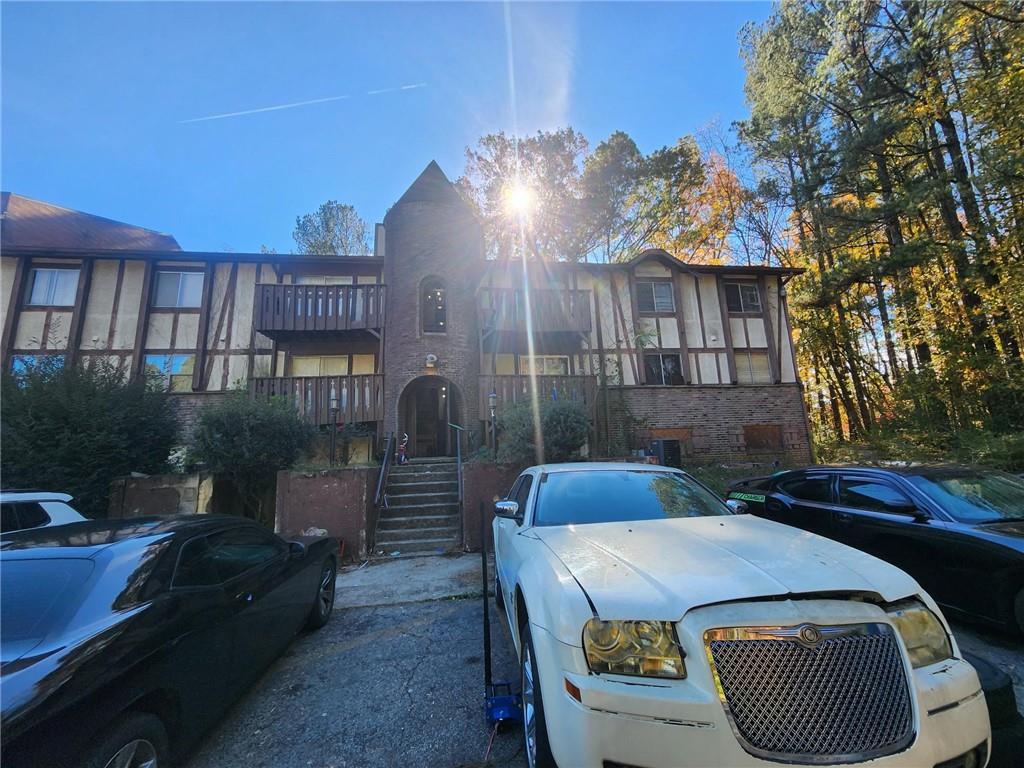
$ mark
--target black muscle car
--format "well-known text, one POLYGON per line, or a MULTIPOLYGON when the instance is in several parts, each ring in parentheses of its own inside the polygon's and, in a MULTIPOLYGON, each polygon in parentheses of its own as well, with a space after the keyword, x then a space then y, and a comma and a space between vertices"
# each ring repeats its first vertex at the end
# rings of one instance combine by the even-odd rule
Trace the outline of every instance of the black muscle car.
POLYGON ((333 610, 338 543, 329 537, 284 540, 253 522, 239 518, 203 516, 92 521, 6 534, 0 544, 0 629, 3 766, 83 766, 87 768, 155 766, 180 756, 289 643, 299 629, 323 627, 333 610))
POLYGON ((948 613, 1024 633, 1024 480, 1001 472, 957 466, 927 466, 891 468, 819 466, 739 481, 729 487, 728 499, 745 502, 749 512, 840 541, 901 567, 918 581, 948 613))

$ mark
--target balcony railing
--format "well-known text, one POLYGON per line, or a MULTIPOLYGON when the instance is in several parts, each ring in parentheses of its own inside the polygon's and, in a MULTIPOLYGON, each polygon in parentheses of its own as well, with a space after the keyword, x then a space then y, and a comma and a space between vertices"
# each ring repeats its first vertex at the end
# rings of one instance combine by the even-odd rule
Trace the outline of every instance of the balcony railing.
MULTIPOLYGON (((540 402, 555 400, 579 402, 584 405, 592 418, 596 412, 597 388, 596 376, 587 375, 536 375, 538 398, 540 402)), ((499 414, 504 407, 520 402, 528 402, 531 398, 531 377, 526 375, 481 375, 479 379, 480 413, 486 419, 489 413, 488 396, 493 391, 497 396, 497 409, 499 414)))
MULTIPOLYGON (((533 332, 589 332, 592 326, 590 290, 533 289, 529 292, 533 332)), ((482 289, 479 298, 480 321, 482 327, 500 331, 527 331, 526 299, 523 291, 507 289, 482 289)))
POLYGON ((383 420, 383 374, 339 376, 252 378, 249 383, 250 397, 265 399, 276 396, 284 396, 292 400, 300 414, 316 426, 330 424, 336 417, 336 423, 369 422, 383 420), (337 414, 331 414, 332 398, 337 406, 337 414))
POLYGON ((377 329, 384 325, 385 285, 305 285, 259 284, 256 288, 255 316, 254 325, 256 331, 271 335, 281 332, 340 331, 356 329, 377 329))

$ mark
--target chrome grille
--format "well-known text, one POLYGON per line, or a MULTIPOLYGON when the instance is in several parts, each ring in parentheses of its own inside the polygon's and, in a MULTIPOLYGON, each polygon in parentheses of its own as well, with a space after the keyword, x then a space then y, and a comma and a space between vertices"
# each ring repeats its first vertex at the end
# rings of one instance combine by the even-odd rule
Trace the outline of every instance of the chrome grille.
POLYGON ((902 750, 909 745, 914 735, 910 692, 897 640, 888 624, 863 624, 833 627, 735 628, 706 632, 705 641, 722 700, 741 744, 750 754, 793 762, 820 763, 865 760, 902 750))

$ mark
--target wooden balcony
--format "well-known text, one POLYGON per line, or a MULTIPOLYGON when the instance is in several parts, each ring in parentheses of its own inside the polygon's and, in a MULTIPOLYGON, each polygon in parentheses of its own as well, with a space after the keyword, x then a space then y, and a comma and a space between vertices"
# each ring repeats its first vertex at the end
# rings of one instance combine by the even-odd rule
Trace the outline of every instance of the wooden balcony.
MULTIPOLYGON (((530 312, 533 332, 555 332, 586 333, 592 329, 591 304, 591 291, 584 290, 533 289, 530 293, 530 312)), ((526 333, 527 327, 526 298, 523 291, 507 289, 482 289, 478 300, 481 328, 497 331, 526 333)))
MULTIPOLYGON (((597 381, 595 376, 587 375, 536 375, 538 398, 541 402, 553 400, 574 401, 582 403, 593 420, 596 413, 597 393, 597 381)), ((488 395, 493 391, 497 394, 497 409, 499 416, 503 408, 515 403, 531 401, 531 377, 526 375, 481 375, 479 379, 480 415, 486 421, 489 417, 488 395)))
POLYGON ((305 285, 257 284, 256 289, 254 320, 255 330, 273 338, 291 332, 303 333, 341 331, 364 329, 373 330, 383 327, 385 306, 385 285, 305 285))
POLYGON ((338 423, 370 422, 383 420, 383 374, 343 376, 254 378, 249 381, 250 397, 265 399, 277 396, 287 397, 292 400, 300 414, 317 426, 332 423, 331 403, 332 398, 336 399, 338 411, 336 417, 338 423))

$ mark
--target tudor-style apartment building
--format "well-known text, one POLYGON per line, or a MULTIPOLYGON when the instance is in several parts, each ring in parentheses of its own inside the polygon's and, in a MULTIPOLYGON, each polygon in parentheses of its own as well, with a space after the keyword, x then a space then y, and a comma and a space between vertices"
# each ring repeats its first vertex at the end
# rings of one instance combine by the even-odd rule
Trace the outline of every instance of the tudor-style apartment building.
POLYGON ((284 395, 314 424, 363 423, 381 438, 388 432, 407 433, 412 456, 442 455, 454 451, 452 423, 464 425, 481 445, 492 443, 491 410, 528 397, 534 379, 541 398, 578 400, 592 417, 591 451, 659 448, 670 463, 749 457, 810 460, 807 420, 795 363, 785 286, 798 269, 687 264, 657 249, 616 264, 487 260, 480 222, 435 162, 430 164, 376 226, 373 256, 332 256, 182 251, 174 237, 7 193, 2 195, 2 364, 16 370, 43 356, 59 356, 65 365, 100 357, 121 365, 127 376, 148 376, 169 390, 186 426, 199 406, 233 387, 245 387, 253 397, 284 395))

